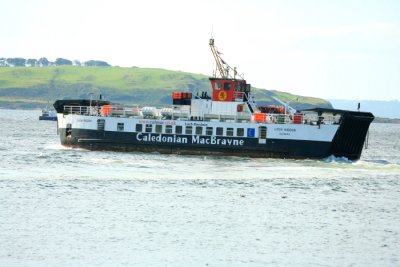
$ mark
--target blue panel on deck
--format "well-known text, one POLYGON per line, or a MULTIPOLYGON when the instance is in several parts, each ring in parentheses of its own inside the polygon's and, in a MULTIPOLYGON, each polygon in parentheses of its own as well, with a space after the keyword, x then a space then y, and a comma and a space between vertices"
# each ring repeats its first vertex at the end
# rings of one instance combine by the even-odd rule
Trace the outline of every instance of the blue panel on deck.
POLYGON ((255 129, 253 128, 248 128, 247 131, 247 137, 255 137, 255 129))

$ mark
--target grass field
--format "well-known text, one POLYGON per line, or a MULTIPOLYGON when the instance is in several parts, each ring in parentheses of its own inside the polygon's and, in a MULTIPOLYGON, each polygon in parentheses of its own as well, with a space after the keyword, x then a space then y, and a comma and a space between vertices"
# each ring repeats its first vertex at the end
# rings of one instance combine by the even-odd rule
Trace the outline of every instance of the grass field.
POLYGON ((48 84, 52 81, 63 84, 89 84, 96 87, 117 88, 121 90, 160 88, 166 88, 176 86, 178 83, 183 85, 193 80, 206 79, 207 77, 203 75, 161 69, 141 68, 100 67, 56 66, 58 67, 45 67, 41 68, 35 67, 8 67, 0 68, 0 88, 24 88, 50 85, 48 84))
MULTIPOLYGON (((95 95, 103 94, 110 100, 125 103, 129 103, 153 105, 165 105, 171 103, 171 95, 173 91, 186 91, 197 92, 206 91, 211 92, 209 80, 206 75, 152 68, 93 67, 75 66, 56 66, 52 67, 0 67, 0 106, 13 107, 13 103, 18 103, 18 107, 25 105, 31 107, 43 105, 43 102, 69 98, 88 98, 91 93, 95 95)), ((294 99, 298 96, 287 93, 253 88, 257 101, 263 104, 272 104, 276 103, 270 96, 275 96, 286 102, 294 99)), ((297 104, 301 107, 322 106, 330 106, 329 102, 316 98, 299 96, 297 104)))

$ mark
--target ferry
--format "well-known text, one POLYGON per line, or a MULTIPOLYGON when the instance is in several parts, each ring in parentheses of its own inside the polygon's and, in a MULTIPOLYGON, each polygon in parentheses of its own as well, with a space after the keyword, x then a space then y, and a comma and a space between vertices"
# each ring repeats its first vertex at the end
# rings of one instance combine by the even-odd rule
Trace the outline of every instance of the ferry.
POLYGON ((119 107, 109 101, 98 99, 57 100, 54 105, 57 112, 58 128, 61 144, 68 147, 77 147, 92 150, 103 150, 133 152, 154 152, 172 154, 230 156, 267 158, 320 159, 331 156, 348 158, 350 160, 359 160, 366 141, 369 127, 374 118, 373 113, 367 112, 320 108, 296 110, 287 105, 262 107, 257 105, 252 94, 250 84, 221 58, 212 38, 209 44, 216 63, 216 69, 210 79, 212 94, 189 92, 172 92, 172 106, 163 108, 151 107, 137 107, 131 108, 119 107))
POLYGON ((56 111, 46 109, 42 109, 42 113, 39 117, 39 120, 41 120, 56 121, 57 119, 57 115, 56 111))

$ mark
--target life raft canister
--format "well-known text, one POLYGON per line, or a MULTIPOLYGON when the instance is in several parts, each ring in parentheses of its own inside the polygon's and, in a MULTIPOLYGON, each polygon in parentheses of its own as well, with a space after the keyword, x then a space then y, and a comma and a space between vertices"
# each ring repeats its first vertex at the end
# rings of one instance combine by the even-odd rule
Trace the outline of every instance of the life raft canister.
POLYGON ((104 116, 109 116, 111 112, 112 106, 110 105, 104 105, 102 108, 102 112, 104 116))

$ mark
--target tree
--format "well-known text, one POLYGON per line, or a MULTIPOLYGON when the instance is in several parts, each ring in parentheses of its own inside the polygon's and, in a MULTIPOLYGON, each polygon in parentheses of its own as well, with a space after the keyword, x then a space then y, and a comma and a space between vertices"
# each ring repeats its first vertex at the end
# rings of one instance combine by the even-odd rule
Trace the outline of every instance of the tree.
POLYGON ((26 59, 22 58, 7 58, 7 60, 6 60, 9 65, 14 66, 25 66, 26 59))
POLYGON ((26 66, 30 66, 34 67, 38 65, 38 61, 35 59, 28 59, 26 62, 26 66))
POLYGON ((68 60, 69 59, 57 58, 55 62, 56 67, 57 66, 64 65, 72 65, 72 61, 68 60))
POLYGON ((94 60, 90 60, 83 63, 85 64, 83 65, 88 66, 101 66, 108 67, 112 65, 110 65, 106 62, 104 61, 94 60))
POLYGON ((43 57, 44 58, 40 58, 38 61, 39 66, 44 67, 49 65, 49 60, 48 62, 47 58, 43 57))

